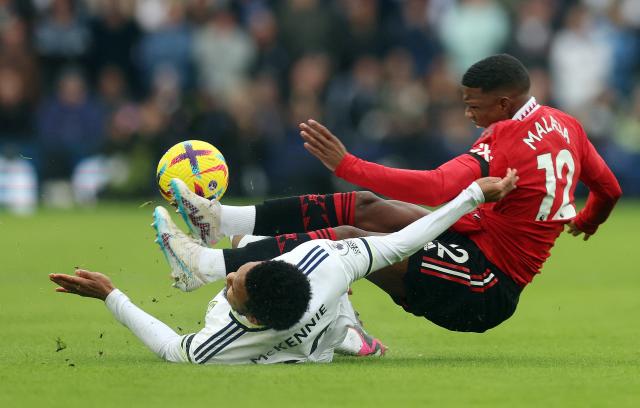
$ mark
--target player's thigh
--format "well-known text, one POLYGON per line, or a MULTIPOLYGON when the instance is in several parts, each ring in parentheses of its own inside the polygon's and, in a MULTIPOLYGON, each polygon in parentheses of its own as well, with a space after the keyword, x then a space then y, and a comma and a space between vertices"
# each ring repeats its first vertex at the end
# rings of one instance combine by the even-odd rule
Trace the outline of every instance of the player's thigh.
POLYGON ((420 251, 410 257, 405 278, 406 302, 406 310, 416 315, 421 316, 442 327, 456 331, 483 332, 499 324, 510 317, 515 311, 521 290, 509 277, 488 261, 478 247, 467 237, 451 231, 447 231, 428 244, 420 251))
POLYGON ((355 226, 364 230, 378 232, 393 232, 401 229, 413 222, 430 213, 426 209, 417 205, 395 200, 385 200, 370 192, 361 191, 356 194, 355 226))

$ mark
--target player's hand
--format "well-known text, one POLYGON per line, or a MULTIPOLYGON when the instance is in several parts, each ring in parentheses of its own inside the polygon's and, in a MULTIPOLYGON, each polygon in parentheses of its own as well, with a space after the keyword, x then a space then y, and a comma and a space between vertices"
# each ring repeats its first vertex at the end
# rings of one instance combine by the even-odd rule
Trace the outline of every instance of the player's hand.
POLYGON ((498 201, 506 196, 510 192, 516 188, 516 184, 519 179, 517 175, 517 170, 509 168, 505 177, 504 178, 494 177, 487 177, 479 179, 476 182, 482 190, 485 198, 485 202, 493 202, 498 201))
POLYGON ((575 224, 573 220, 567 224, 567 232, 572 235, 577 237, 578 236, 584 233, 583 241, 587 241, 591 236, 592 235, 585 232, 584 232, 578 228, 575 224))
POLYGON ((49 274, 50 280, 58 285, 56 292, 77 294, 84 297, 90 297, 103 300, 114 290, 114 286, 109 278, 103 274, 96 272, 92 272, 80 269, 75 269, 75 276, 64 274, 49 274))
POLYGON ((329 170, 334 171, 347 153, 346 148, 338 138, 329 131, 326 127, 312 119, 299 124, 301 138, 304 140, 304 147, 324 164, 329 170))

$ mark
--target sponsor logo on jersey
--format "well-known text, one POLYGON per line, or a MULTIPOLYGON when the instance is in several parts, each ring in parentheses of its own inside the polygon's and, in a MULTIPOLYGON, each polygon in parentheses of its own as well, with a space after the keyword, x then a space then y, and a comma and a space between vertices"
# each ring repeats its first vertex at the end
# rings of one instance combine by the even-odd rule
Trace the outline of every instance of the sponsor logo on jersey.
POLYGON ((472 153, 474 153, 478 155, 484 159, 485 161, 490 162, 493 158, 493 156, 491 156, 491 150, 489 144, 485 143, 481 143, 476 146, 469 151, 472 153))
POLYGON ((356 242, 352 240, 346 240, 345 242, 348 246, 352 250, 355 255, 357 255, 361 254, 360 248, 356 242))

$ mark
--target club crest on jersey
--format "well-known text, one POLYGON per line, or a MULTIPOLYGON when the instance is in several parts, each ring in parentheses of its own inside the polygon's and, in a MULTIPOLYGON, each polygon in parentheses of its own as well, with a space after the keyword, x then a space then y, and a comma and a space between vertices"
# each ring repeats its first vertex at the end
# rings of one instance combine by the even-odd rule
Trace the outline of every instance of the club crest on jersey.
POLYGON ((474 153, 478 155, 484 159, 485 161, 489 162, 492 160, 491 151, 489 144, 485 143, 480 143, 475 147, 470 150, 471 153, 474 153))
POLYGON ((349 252, 349 245, 342 241, 337 241, 333 242, 330 242, 329 245, 330 247, 339 253, 339 255, 344 256, 349 252))

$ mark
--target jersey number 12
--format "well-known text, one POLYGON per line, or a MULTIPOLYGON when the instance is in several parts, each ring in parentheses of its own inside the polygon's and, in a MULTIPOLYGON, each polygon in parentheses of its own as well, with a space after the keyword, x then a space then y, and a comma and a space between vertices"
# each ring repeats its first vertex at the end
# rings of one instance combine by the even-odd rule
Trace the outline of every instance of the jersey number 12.
POLYGON ((536 219, 538 221, 546 221, 549 217, 554 202, 556 197, 556 188, 557 180, 563 180, 563 171, 565 167, 567 168, 566 181, 562 196, 562 203, 551 219, 554 220, 560 220, 572 218, 576 215, 576 211, 570 200, 570 193, 573 182, 573 178, 575 170, 575 164, 571 154, 568 150, 564 149, 559 151, 555 159, 555 167, 551 152, 537 156, 538 170, 545 170, 546 190, 546 194, 541 203, 536 219))

